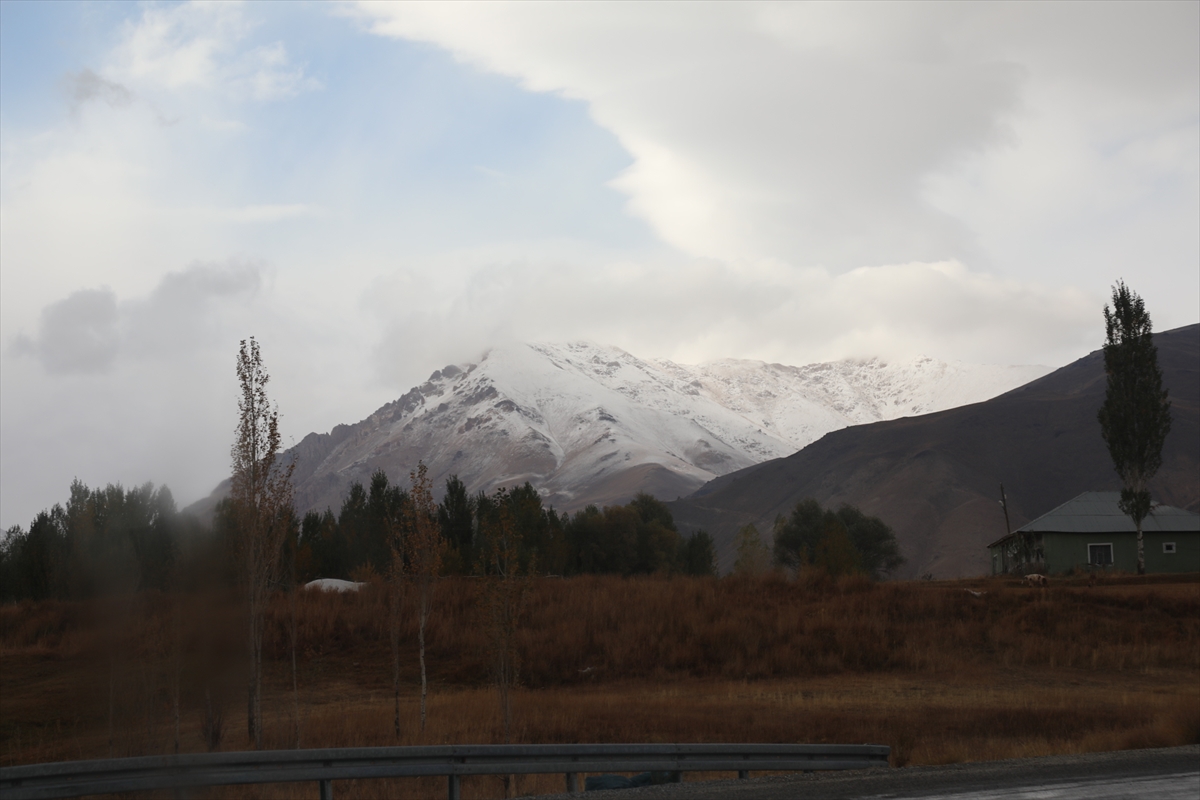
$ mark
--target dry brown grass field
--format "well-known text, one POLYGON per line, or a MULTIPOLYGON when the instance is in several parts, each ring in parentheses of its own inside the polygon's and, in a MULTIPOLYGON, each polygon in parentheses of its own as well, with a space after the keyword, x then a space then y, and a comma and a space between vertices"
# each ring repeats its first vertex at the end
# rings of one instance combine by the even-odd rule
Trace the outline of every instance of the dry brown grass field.
MULTIPOLYGON (((880 743, 892 746, 894 767, 1183 744, 1200 742, 1200 575, 1057 580, 1045 591, 1002 579, 874 584, 864 580, 809 576, 738 579, 580 577, 533 579, 520 636, 521 686, 514 697, 513 741, 538 743, 687 741, 880 743)), ((0 607, 0 764, 173 752, 177 690, 180 751, 204 751, 205 695, 223 712, 221 750, 246 749, 245 674, 239 606, 231 593, 184 597, 148 593, 107 603, 27 603, 0 607)), ((402 736, 395 736, 387 598, 381 586, 354 594, 301 593, 296 603, 300 746, 313 747, 499 742, 503 735, 496 692, 489 682, 487 635, 474 579, 446 579, 438 585, 427 639, 431 686, 428 727, 418 731, 415 609, 410 591, 402 616, 402 736)), ((297 726, 292 693, 289 598, 280 594, 268 614, 264 746, 294 747, 297 726)), ((445 780, 339 782, 338 797, 445 797, 445 780)), ((311 797, 313 785, 223 789, 226 797, 311 797)), ((562 791, 562 775, 518 777, 521 793, 562 791)), ((499 797, 503 790, 498 777, 464 780, 464 797, 499 797)))

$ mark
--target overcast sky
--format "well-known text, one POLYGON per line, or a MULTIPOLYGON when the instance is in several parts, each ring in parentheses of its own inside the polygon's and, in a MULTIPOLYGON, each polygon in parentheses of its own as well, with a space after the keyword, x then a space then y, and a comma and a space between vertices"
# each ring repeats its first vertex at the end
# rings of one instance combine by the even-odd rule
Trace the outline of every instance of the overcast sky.
POLYGON ((732 356, 799 364, 852 356, 1062 365, 1102 344, 1101 305, 1120 276, 1145 298, 1158 330, 1200 320, 1200 3, 499 4, 40 3, 1 1, 0 17, 0 524, 27 524, 37 511, 65 498, 73 476, 91 485, 168 483, 182 506, 207 493, 227 472, 236 412, 234 361, 239 338, 259 338, 289 441, 362 418, 447 363, 471 361, 499 340, 588 340, 687 363, 732 356))

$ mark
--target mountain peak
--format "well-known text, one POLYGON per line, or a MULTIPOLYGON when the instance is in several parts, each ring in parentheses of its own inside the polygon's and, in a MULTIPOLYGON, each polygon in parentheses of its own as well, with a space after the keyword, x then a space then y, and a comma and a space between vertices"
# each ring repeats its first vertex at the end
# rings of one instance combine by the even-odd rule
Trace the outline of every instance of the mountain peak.
POLYGON ((473 492, 530 481, 560 511, 625 500, 642 490, 667 499, 688 494, 714 477, 794 452, 831 431, 843 427, 933 411, 987 399, 1045 374, 1048 368, 965 365, 922 358, 897 364, 874 358, 794 366, 731 358, 689 366, 662 359, 644 360, 620 348, 586 341, 506 343, 489 349, 477 363, 451 364, 433 372, 427 380, 354 425, 338 425, 329 434, 311 434, 288 453, 296 460, 296 502, 301 511, 339 506, 350 482, 366 482, 380 468, 400 483, 423 460, 436 487, 456 473, 473 492))

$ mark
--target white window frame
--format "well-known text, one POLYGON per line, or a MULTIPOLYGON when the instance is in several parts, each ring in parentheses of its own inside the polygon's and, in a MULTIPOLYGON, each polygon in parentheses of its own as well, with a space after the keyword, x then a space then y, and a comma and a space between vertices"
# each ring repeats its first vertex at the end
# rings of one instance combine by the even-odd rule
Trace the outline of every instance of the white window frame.
POLYGON ((1088 543, 1087 548, 1087 557, 1089 566, 1109 567, 1115 565, 1115 555, 1112 542, 1088 543), (1100 564, 1092 561, 1092 547, 1109 547, 1108 552, 1111 560, 1106 564, 1100 564))
POLYGON ((1177 552, 1176 542, 1163 542, 1163 554, 1176 554, 1177 552))

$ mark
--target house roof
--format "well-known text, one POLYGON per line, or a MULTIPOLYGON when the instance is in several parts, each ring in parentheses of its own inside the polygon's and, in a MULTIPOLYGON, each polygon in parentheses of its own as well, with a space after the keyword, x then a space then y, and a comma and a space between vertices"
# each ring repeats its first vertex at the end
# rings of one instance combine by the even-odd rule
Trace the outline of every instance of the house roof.
MULTIPOLYGON (((1136 532, 1136 528, 1132 519, 1119 509, 1120 492, 1086 492, 1017 529, 1014 533, 1027 532, 1100 533, 1136 532)), ((1164 505, 1154 505, 1150 515, 1143 520, 1142 528, 1143 532, 1165 532, 1177 533, 1200 532, 1200 514, 1164 505)), ((992 545, 998 544, 1009 537, 1005 536, 992 545)))

